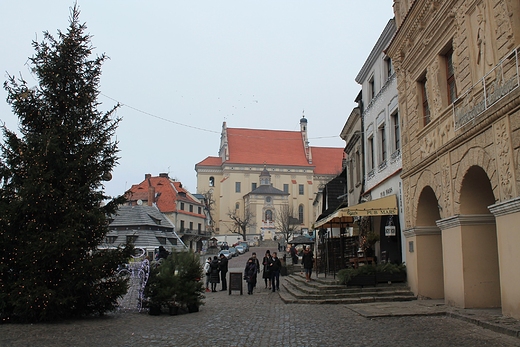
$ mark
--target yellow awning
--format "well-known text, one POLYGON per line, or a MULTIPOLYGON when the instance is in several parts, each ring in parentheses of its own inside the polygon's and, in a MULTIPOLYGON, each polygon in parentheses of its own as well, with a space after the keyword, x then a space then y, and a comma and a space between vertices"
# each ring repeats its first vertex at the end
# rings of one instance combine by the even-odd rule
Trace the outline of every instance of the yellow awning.
POLYGON ((315 228, 318 228, 322 226, 329 227, 336 227, 345 226, 347 223, 352 222, 354 216, 371 216, 394 215, 398 214, 397 202, 396 195, 389 195, 391 196, 384 197, 352 206, 343 208, 324 218, 316 222, 315 228))

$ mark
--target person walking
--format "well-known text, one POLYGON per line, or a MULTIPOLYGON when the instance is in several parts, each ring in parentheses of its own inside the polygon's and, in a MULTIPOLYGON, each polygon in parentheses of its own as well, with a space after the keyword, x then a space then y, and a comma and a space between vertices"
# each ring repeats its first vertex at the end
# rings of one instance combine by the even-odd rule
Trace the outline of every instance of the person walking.
POLYGON ((314 262, 314 256, 310 246, 307 246, 303 253, 302 258, 302 262, 304 269, 306 278, 306 282, 308 282, 311 280, 312 270, 314 262))
MULTIPOLYGON (((257 277, 258 273, 260 270, 260 264, 258 259, 256 255, 256 252, 253 252, 252 254, 252 258, 253 258, 256 265, 257 271, 256 276, 257 277)), ((255 281, 255 289, 256 287, 257 279, 256 277, 255 281)))
POLYGON ((220 281, 219 276, 219 262, 217 256, 214 256, 213 259, 210 264, 210 270, 211 268, 210 275, 211 291, 216 293, 216 289, 217 285, 220 281))
POLYGON ((266 252, 263 258, 262 264, 263 266, 263 270, 262 277, 264 280, 265 284, 265 288, 270 290, 271 288, 271 278, 269 265, 271 261, 271 255, 269 250, 266 250, 266 252))
POLYGON ((221 291, 223 291, 227 290, 227 278, 226 278, 228 270, 228 260, 224 254, 221 254, 220 257, 219 270, 220 268, 220 275, 222 284, 221 291))
POLYGON ((271 282, 272 292, 279 291, 279 279, 281 266, 281 262, 279 258, 277 256, 277 252, 273 252, 272 258, 270 262, 269 267, 271 275, 271 282))
POLYGON ((256 284, 256 281, 258 269, 254 258, 252 257, 250 258, 249 258, 244 271, 244 279, 246 280, 248 288, 248 294, 251 295, 253 294, 253 290, 256 284))
POLYGON ((298 257, 296 248, 294 244, 292 244, 289 250, 293 264, 296 265, 298 262, 298 257))
POLYGON ((204 272, 206 276, 206 292, 210 292, 209 285, 210 281, 211 267, 210 268, 211 261, 211 257, 208 257, 204 265, 204 272))

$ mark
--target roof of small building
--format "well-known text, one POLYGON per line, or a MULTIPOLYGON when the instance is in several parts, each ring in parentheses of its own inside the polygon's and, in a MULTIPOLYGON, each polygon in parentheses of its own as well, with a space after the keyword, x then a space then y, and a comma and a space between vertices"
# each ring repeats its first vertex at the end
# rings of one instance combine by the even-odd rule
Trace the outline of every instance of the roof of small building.
POLYGON ((123 226, 130 227, 144 227, 142 226, 160 227, 173 230, 175 228, 168 219, 154 206, 141 205, 131 206, 124 205, 119 207, 116 213, 111 216, 112 222, 108 225, 111 227, 119 227, 123 226))
POLYGON ((157 176, 146 175, 145 178, 141 183, 132 185, 127 196, 127 200, 134 204, 139 200, 148 203, 150 196, 150 188, 154 188, 154 198, 152 203, 156 204, 158 209, 163 213, 178 212, 204 218, 204 214, 195 213, 199 211, 190 212, 187 210, 180 211, 177 205, 178 202, 184 202, 199 206, 203 204, 198 200, 185 189, 183 187, 181 182, 169 178, 167 174, 161 174, 157 176))
POLYGON ((249 193, 250 194, 258 194, 263 195, 261 194, 270 195, 289 195, 289 193, 287 193, 270 185, 261 185, 249 193))

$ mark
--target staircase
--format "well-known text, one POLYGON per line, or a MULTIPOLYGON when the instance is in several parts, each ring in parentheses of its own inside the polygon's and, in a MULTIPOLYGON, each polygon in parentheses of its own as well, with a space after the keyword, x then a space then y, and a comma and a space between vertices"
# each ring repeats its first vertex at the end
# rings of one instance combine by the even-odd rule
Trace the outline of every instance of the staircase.
POLYGON ((285 277, 281 284, 284 289, 279 292, 281 298, 286 304, 293 303, 320 304, 352 304, 373 302, 406 301, 417 300, 405 283, 399 283, 379 285, 372 287, 348 287, 340 284, 332 278, 315 278, 309 282, 305 282, 305 276, 299 273, 295 273, 285 277))

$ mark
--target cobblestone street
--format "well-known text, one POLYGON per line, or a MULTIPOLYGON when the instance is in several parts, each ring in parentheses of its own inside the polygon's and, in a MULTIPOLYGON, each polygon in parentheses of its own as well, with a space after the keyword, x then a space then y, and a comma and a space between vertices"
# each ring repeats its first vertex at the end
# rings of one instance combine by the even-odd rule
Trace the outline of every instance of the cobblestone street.
MULTIPOLYGON (((229 296, 227 292, 207 293, 206 303, 198 313, 170 316, 166 314, 159 316, 151 316, 145 313, 122 312, 111 314, 103 318, 88 319, 50 324, 22 325, 0 325, 0 346, 160 346, 337 346, 520 346, 520 339, 494 332, 460 320, 442 316, 415 316, 368 319, 361 316, 344 305, 285 305, 277 294, 264 289, 263 283, 259 283, 260 288, 252 296, 235 292, 229 296)), ((246 257, 240 257, 241 263, 246 257)))
MULTIPOLYGON (((26 325, 18 324, 0 325, 0 346, 54 346, 59 347, 82 346, 220 346, 224 347, 279 346, 415 346, 520 346, 520 339, 492 331, 467 322, 442 315, 369 318, 360 315, 360 305, 324 305, 284 304, 278 294, 264 288, 264 284, 259 276, 258 288, 252 296, 248 295, 244 282, 244 296, 234 290, 230 296, 227 292, 206 293, 205 305, 196 313, 173 316, 164 313, 159 316, 149 316, 147 312, 121 311, 109 314, 105 317, 55 323, 26 325)), ((243 272, 243 266, 251 254, 249 251, 246 255, 231 259, 229 263, 229 272, 243 272)), ((267 248, 255 248, 260 260, 267 248)))

